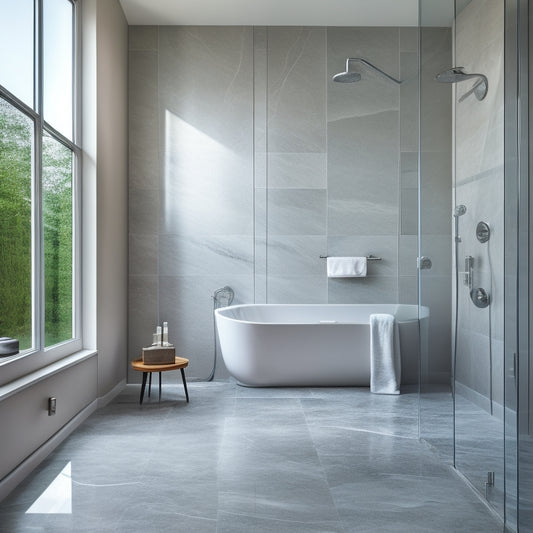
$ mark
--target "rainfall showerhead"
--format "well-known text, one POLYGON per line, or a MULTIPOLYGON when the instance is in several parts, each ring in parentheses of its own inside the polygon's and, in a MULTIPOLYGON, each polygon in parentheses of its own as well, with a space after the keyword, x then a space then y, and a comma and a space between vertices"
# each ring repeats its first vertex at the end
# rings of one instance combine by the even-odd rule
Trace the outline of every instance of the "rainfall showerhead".
POLYGON ((350 83, 360 81, 362 78, 361 74, 350 69, 350 63, 354 63, 356 62, 364 65, 372 69, 377 72, 384 77, 397 84, 401 84, 403 82, 394 78, 377 67, 371 63, 361 58, 346 58, 346 68, 345 72, 339 73, 334 75, 332 79, 336 82, 345 83, 350 83))
POLYGON ((435 81, 442 83, 458 83, 472 79, 476 79, 478 80, 471 89, 462 96, 459 101, 462 101, 473 92, 478 100, 483 100, 488 92, 488 80, 486 76, 482 74, 476 73, 469 74, 465 72, 464 67, 455 67, 438 73, 435 77, 435 81))
POLYGON ((332 79, 336 82, 343 83, 349 83, 356 82, 361 80, 361 74, 351 71, 347 71, 345 72, 339 73, 334 75, 332 79))

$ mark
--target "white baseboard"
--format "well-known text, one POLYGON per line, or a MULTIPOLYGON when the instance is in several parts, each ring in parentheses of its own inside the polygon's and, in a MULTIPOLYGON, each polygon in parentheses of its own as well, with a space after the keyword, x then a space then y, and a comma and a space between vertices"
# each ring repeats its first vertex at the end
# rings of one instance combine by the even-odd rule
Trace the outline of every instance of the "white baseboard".
POLYGON ((97 400, 97 408, 99 409, 104 407, 107 405, 116 397, 123 391, 126 386, 126 379, 121 380, 116 386, 103 396, 99 397, 97 400))
POLYGON ((64 440, 92 414, 97 408, 97 400, 94 400, 73 418, 55 434, 17 467, 13 471, 0 481, 0 502, 19 484, 64 440))

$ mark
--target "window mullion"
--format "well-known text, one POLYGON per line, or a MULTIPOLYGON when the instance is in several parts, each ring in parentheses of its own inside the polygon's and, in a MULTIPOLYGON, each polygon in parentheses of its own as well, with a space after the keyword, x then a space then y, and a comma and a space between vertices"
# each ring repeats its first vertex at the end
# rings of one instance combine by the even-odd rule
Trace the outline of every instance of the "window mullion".
POLYGON ((36 130, 35 149, 36 153, 35 176, 35 205, 34 209, 36 220, 35 243, 35 260, 36 274, 34 278, 36 285, 34 306, 36 310, 38 320, 35 324, 36 340, 36 346, 40 352, 45 348, 44 333, 45 324, 44 315, 45 304, 44 285, 44 238, 42 192, 42 139, 44 130, 42 117, 43 115, 43 0, 35 0, 36 8, 36 28, 35 41, 37 50, 36 55, 37 66, 36 71, 36 86, 37 96, 36 100, 38 116, 36 123, 36 130))
POLYGON ((41 181, 42 169, 42 122, 39 116, 35 122, 34 157, 33 199, 32 197, 33 211, 32 229, 33 231, 33 267, 34 271, 33 278, 33 318, 34 346, 39 352, 44 348, 44 322, 43 318, 44 300, 44 268, 42 213, 42 185, 41 181))

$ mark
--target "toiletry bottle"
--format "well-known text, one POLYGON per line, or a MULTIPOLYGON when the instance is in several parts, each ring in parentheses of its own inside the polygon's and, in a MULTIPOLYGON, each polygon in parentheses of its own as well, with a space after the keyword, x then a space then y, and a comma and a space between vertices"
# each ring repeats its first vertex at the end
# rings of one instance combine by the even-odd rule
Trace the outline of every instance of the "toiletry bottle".
POLYGON ((168 322, 163 322, 163 346, 167 346, 169 345, 168 340, 168 322))

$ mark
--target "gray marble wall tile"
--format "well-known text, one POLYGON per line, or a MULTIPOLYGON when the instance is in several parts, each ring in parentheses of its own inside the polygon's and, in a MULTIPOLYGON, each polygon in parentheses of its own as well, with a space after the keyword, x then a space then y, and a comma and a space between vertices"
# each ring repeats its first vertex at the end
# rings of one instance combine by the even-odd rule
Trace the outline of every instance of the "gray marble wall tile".
POLYGON ((156 235, 159 231, 160 200, 158 189, 138 189, 130 188, 129 193, 129 233, 132 234, 156 235))
POLYGON ((268 27, 268 150, 274 152, 326 152, 326 87, 324 82, 325 66, 325 46, 326 30, 322 27, 268 27))
POLYGON ((255 188, 255 202, 254 206, 255 226, 254 251, 255 296, 255 303, 266 303, 266 280, 268 251, 267 244, 267 189, 259 189, 255 188))
POLYGON ((400 235, 418 235, 418 189, 402 188, 401 191, 401 208, 400 235))
POLYGON ((327 191, 322 189, 273 189, 268 191, 268 217, 267 222, 269 235, 326 235, 326 213, 327 191))
POLYGON ((420 153, 421 177, 420 202, 421 206, 420 221, 422 234, 435 235, 451 235, 452 203, 451 160, 451 152, 424 152, 420 153))
POLYGON ((398 278, 394 276, 375 277, 338 279, 334 278, 328 279, 328 303, 345 304, 397 303, 398 299, 398 278))
POLYGON ((420 112, 422 117, 420 134, 422 151, 442 151, 451 155, 452 131, 452 84, 436 83, 435 78, 437 73, 449 69, 452 64, 452 47, 451 30, 447 28, 424 28, 420 29, 421 57, 421 63, 420 112))
POLYGON ((254 185, 254 303, 266 303, 267 299, 266 273, 267 269, 267 177, 268 168, 267 147, 267 126, 268 112, 267 79, 268 58, 267 43, 267 27, 253 27, 253 51, 254 55, 253 66, 254 88, 254 173, 253 179, 254 185))
MULTIPOLYGON (((448 384, 451 371, 451 295, 452 285, 450 275, 451 253, 452 170, 452 90, 449 84, 440 84, 435 81, 435 75, 442 70, 449 69, 452 64, 452 37, 450 28, 422 27, 420 31, 420 142, 421 146, 420 161, 420 229, 421 233, 420 254, 431 258, 435 266, 430 270, 420 271, 420 303, 429 309, 429 316, 426 347, 422 350, 421 379, 424 384, 448 384)), ((421 413, 421 435, 426 436, 428 429, 434 428, 435 420, 430 410, 421 413)), ((407 172, 401 177, 415 189, 415 174, 407 172)), ((413 155, 405 159, 405 168, 416 168, 413 155)), ((424 391, 424 401, 431 399, 431 390, 424 391)), ((448 441, 443 441, 444 452, 448 441)), ((441 438, 436 444, 441 444, 441 438)))
POLYGON ((482 102, 478 101, 473 95, 460 102, 460 98, 470 87, 467 83, 457 85, 456 102, 457 109, 456 122, 457 178, 458 182, 480 172, 501 165, 503 161, 503 123, 504 101, 503 93, 504 83, 503 71, 504 61, 504 9, 502 3, 495 0, 478 0, 469 4, 457 18, 456 31, 456 60, 469 72, 481 72, 488 77, 489 92, 482 102))
POLYGON ((185 237, 173 235, 161 235, 159 241, 159 248, 160 266, 159 271, 161 276, 207 276, 215 274, 219 275, 247 275, 253 271, 253 236, 239 235, 191 236, 185 237))
POLYGON ((328 28, 328 204, 328 232, 333 235, 357 235, 396 234, 398 229, 399 197, 399 119, 400 95, 398 86, 377 75, 370 69, 353 64, 353 70, 360 69, 362 80, 353 84, 334 83, 331 78, 334 74, 345 70, 346 57, 363 57, 392 76, 399 78, 399 28, 328 28))
POLYGON ((402 81, 400 88, 400 147, 402 151, 416 151, 418 148, 419 119, 418 115, 419 109, 419 82, 418 51, 402 51, 400 55, 400 78, 402 81))
POLYGON ((308 276, 325 276, 325 261, 318 256, 325 254, 326 244, 326 236, 291 235, 289 236, 275 236, 273 235, 268 237, 268 251, 267 272, 269 276, 297 276, 300 274, 308 276))
POLYGON ((129 276, 154 276, 158 275, 159 235, 145 235, 134 234, 130 233, 129 238, 129 276))
POLYGON ((365 235, 343 236, 328 235, 328 255, 333 256, 367 256, 371 254, 377 257, 381 257, 382 261, 367 262, 367 276, 394 276, 398 275, 398 235, 365 235))
POLYGON ((192 276, 160 277, 159 300, 159 316, 161 321, 166 320, 169 324, 169 341, 175 344, 177 353, 190 359, 187 375, 194 378, 206 378, 211 371, 214 354, 214 330, 213 301, 212 297, 215 290, 226 285, 232 287, 235 293, 234 304, 253 302, 253 275, 219 275, 215 273, 209 276, 192 276))
POLYGON ((400 157, 400 180, 402 188, 418 188, 418 151, 413 152, 401 152, 400 157))
POLYGON ((427 271, 427 276, 451 277, 452 273, 453 260, 452 259, 452 243, 449 235, 434 235, 424 234, 421 239, 421 246, 423 250, 423 255, 426 255, 430 257, 432 261, 432 265, 431 270, 427 271))
POLYGON ((268 160, 266 151, 261 151, 260 147, 256 149, 254 155, 254 188, 266 188, 268 180, 268 160))
POLYGON ((467 328, 460 327, 458 331, 456 376, 458 381, 486 397, 489 395, 490 377, 490 367, 489 363, 490 345, 490 341, 488 336, 477 333, 467 328))
POLYGON ((253 93, 252 79, 253 52, 252 29, 248 27, 160 27, 159 63, 164 66, 159 73, 160 122, 163 175, 162 185, 165 207, 161 221, 164 232, 179 234, 234 234, 253 233, 253 198, 251 178, 253 174, 253 93))
POLYGON ((327 188, 327 158, 326 153, 274 153, 272 152, 268 154, 268 188, 327 188))
POLYGON ((128 297, 129 297, 128 310, 128 322, 129 332, 127 356, 128 364, 128 382, 140 382, 139 372, 133 371, 128 362, 141 356, 142 346, 151 345, 152 335, 158 322, 159 314, 159 279, 157 275, 152 276, 129 276, 128 297))
POLYGON ((419 29, 415 27, 400 27, 399 31, 400 33, 400 52, 414 52, 418 53, 419 41, 419 29))
POLYGON ((129 26, 128 36, 129 38, 129 50, 142 50, 144 51, 148 50, 155 51, 158 49, 158 26, 129 26))
POLYGON ((415 235, 401 235, 399 239, 399 276, 417 276, 418 271, 417 268, 418 244, 418 237, 415 235))
POLYGON ((504 373, 502 349, 504 314, 503 310, 504 282, 503 231, 503 111, 504 107, 503 90, 503 8, 499 2, 488 0, 476 0, 468 5, 457 18, 456 29, 456 58, 468 71, 483 72, 489 78, 489 90, 485 99, 480 102, 473 95, 459 103, 459 99, 469 88, 468 84, 457 85, 456 94, 456 203, 464 204, 468 210, 460 220, 459 264, 463 265, 464 257, 470 254, 474 259, 474 285, 486 288, 491 296, 491 306, 486 309, 478 309, 471 303, 467 288, 460 283, 458 318, 462 328, 458 337, 458 358, 460 352, 462 358, 458 364, 458 379, 473 393, 488 398, 490 381, 494 386, 493 394, 500 399, 504 373), (491 227, 490 243, 482 244, 476 240, 475 229, 479 221, 486 221, 491 227), (491 351, 493 356, 491 377, 489 359, 491 351))
POLYGON ((253 136, 252 122, 253 104, 253 80, 252 74, 253 52, 253 33, 251 27, 230 27, 161 26, 159 30, 159 43, 160 65, 166 66, 159 71, 159 93, 161 108, 166 109, 212 141, 232 151, 250 156, 253 136))
POLYGON ((397 232, 398 226, 399 160, 398 141, 398 111, 389 111, 381 113, 328 123, 328 230, 331 234, 340 235, 367 234, 393 234, 397 232))
POLYGON ((418 278, 415 276, 400 276, 398 282, 399 286, 399 290, 398 303, 403 304, 418 305, 419 301, 418 292, 418 278))
MULTIPOLYGON (((164 111, 165 137, 165 153, 163 166, 161 227, 163 232, 186 235, 211 234, 234 234, 253 233, 253 187, 251 178, 253 170, 251 146, 248 154, 240 154, 220 143, 167 109, 164 111)), ((237 120, 231 124, 236 129, 240 128, 237 120)))
POLYGON ((268 116, 268 88, 267 84, 268 68, 267 31, 267 27, 254 27, 253 32, 253 72, 254 104, 254 152, 256 167, 255 184, 262 187, 266 186, 266 164, 267 140, 268 116))
POLYGON ((159 162, 159 153, 158 88, 158 54, 156 49, 155 51, 130 51, 129 56, 129 186, 133 188, 151 189, 158 188, 160 171, 159 162))
POLYGON ((317 276, 309 275, 279 276, 269 275, 267 282, 267 303, 294 304, 298 303, 307 304, 322 304, 328 302, 328 286, 326 274, 317 276))
POLYGON ((422 364, 423 373, 422 378, 424 383, 448 383, 451 371, 451 317, 452 285, 450 276, 439 276, 431 275, 431 271, 420 271, 420 298, 421 304, 429 309, 429 325, 428 338, 430 342, 429 346, 430 350, 427 357, 423 357, 422 364))
POLYGON ((353 64, 352 68, 362 74, 362 78, 358 83, 346 84, 333 82, 332 78, 334 74, 345 71, 346 59, 350 57, 362 57, 395 78, 399 78, 399 28, 376 27, 368 28, 330 27, 327 32, 328 122, 334 122, 354 117, 361 117, 378 114, 388 110, 399 110, 399 90, 398 86, 388 81, 371 69, 353 64))

